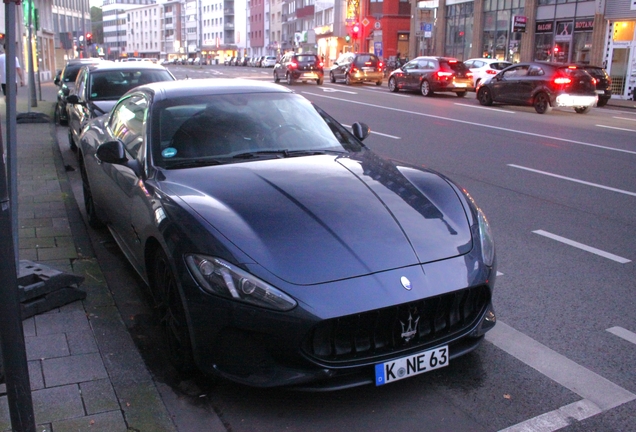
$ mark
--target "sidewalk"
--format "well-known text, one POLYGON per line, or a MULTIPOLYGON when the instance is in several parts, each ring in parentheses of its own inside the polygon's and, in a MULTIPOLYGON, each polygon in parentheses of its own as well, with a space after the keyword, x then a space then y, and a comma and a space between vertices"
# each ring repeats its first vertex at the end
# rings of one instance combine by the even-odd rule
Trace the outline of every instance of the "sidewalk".
MULTIPOLYGON (((70 186, 56 137, 53 117, 57 88, 51 83, 41 83, 36 107, 29 108, 28 87, 18 88, 17 113, 42 112, 52 118, 50 123, 17 123, 19 259, 33 261, 60 271, 85 277, 79 288, 87 293, 87 298, 35 316, 23 321, 33 403, 37 430, 49 432, 92 431, 116 432, 121 431, 173 431, 177 430, 156 386, 122 320, 97 261, 83 220, 70 186)), ((0 383, 0 431, 11 431, 5 384, 0 383)), ((6 106, 1 100, 0 111, 3 132, 6 136, 6 106)))

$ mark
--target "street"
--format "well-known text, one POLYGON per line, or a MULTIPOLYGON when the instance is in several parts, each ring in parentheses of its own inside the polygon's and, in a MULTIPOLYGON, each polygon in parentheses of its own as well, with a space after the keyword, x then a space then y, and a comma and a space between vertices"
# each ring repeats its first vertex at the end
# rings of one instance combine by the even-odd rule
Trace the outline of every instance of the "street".
MULTIPOLYGON (((480 106, 471 92, 465 99, 442 93, 426 99, 418 93, 390 93, 386 86, 330 84, 327 79, 323 85, 297 83, 291 87, 347 126, 359 120, 368 124, 373 132, 364 144, 387 157, 437 170, 467 189, 488 217, 495 235, 499 271, 493 300, 499 322, 476 351, 432 372, 378 388, 364 387, 329 393, 302 393, 285 390, 259 390, 199 377, 180 377, 166 365, 159 351, 157 331, 142 283, 106 231, 90 230, 95 251, 121 314, 159 386, 180 431, 208 430, 215 414, 226 431, 335 431, 416 430, 439 431, 625 431, 636 430, 636 370, 636 319, 634 274, 636 214, 636 109, 597 108, 582 116, 569 109, 554 109, 551 114, 538 115, 532 107, 480 106)), ((239 77, 273 81, 271 69, 219 66, 169 66, 177 78, 239 77)), ((56 129, 65 164, 76 169, 68 174, 79 208, 83 210, 81 181, 75 157, 69 148, 66 127, 56 129)))

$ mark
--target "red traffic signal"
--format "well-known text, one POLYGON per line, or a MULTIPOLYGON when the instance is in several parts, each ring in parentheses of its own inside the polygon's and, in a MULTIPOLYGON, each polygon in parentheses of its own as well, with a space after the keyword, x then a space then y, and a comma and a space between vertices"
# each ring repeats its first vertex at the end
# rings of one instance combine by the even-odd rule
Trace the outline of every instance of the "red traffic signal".
POLYGON ((85 39, 87 45, 93 44, 92 43, 92 35, 91 33, 87 33, 85 39))
POLYGON ((359 37, 360 29, 360 25, 359 23, 355 23, 352 27, 351 32, 351 37, 355 39, 359 37))

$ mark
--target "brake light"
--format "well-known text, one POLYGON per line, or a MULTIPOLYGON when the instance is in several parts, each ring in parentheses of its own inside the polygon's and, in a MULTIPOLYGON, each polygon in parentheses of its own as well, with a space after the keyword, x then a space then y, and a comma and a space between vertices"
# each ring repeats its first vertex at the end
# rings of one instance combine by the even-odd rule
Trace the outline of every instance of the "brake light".
POLYGON ((384 67, 383 63, 382 62, 378 62, 378 68, 380 68, 380 69, 384 67))
POLYGON ((596 78, 592 78, 592 80, 595 87, 598 83, 598 80, 596 78))
POLYGON ((449 59, 448 62, 450 64, 454 64, 458 62, 458 60, 454 59, 449 59))
POLYGON ((568 65, 568 69, 576 69, 578 68, 574 65, 570 65, 569 67, 568 65))
POLYGON ((319 62, 319 67, 322 68, 324 67, 324 63, 322 62, 323 61, 319 62))
POLYGON ((571 79, 568 77, 557 77, 552 81, 556 84, 561 85, 569 84, 571 83, 571 79))
POLYGON ((466 72, 466 76, 467 78, 471 78, 473 77, 473 73, 469 71, 470 72, 466 72))
POLYGON ((450 77, 454 75, 453 74, 452 72, 441 71, 437 71, 434 75, 436 79, 445 79, 450 77))
POLYGON ((298 63, 296 61, 292 61, 289 65, 289 67, 293 69, 293 68, 297 68, 298 67, 298 63))
POLYGON ((352 64, 350 68, 350 72, 353 73, 357 72, 358 70, 358 68, 354 65, 352 64))
POLYGON ((495 75, 499 72, 497 70, 489 69, 487 69, 486 72, 488 74, 495 75))

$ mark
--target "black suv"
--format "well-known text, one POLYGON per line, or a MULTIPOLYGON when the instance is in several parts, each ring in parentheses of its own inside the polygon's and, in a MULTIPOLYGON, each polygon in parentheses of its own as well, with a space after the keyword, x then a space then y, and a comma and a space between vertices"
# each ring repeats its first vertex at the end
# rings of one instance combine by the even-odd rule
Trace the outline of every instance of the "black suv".
POLYGON ((301 81, 306 83, 308 81, 314 81, 319 85, 323 85, 324 76, 323 63, 316 54, 300 54, 291 52, 284 55, 274 67, 273 76, 274 74, 274 82, 278 83, 283 77, 290 86, 296 81, 301 81))
POLYGON ((75 82, 79 71, 82 66, 101 62, 101 58, 85 58, 83 59, 77 59, 69 60, 61 71, 58 72, 54 80, 55 85, 59 87, 57 94, 57 102, 55 110, 55 116, 60 125, 67 125, 68 119, 66 97, 71 93, 74 88, 75 82))
POLYGON ((347 85, 358 82, 373 82, 378 86, 382 85, 384 74, 384 65, 378 57, 370 53, 344 53, 336 60, 329 73, 331 82, 335 83, 339 80, 344 80, 347 85))
POLYGON ((598 99, 597 106, 602 107, 606 105, 610 99, 612 94, 611 89, 611 79, 603 67, 588 65, 576 65, 578 67, 584 70, 594 78, 596 79, 596 91, 598 95, 598 99))

